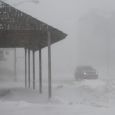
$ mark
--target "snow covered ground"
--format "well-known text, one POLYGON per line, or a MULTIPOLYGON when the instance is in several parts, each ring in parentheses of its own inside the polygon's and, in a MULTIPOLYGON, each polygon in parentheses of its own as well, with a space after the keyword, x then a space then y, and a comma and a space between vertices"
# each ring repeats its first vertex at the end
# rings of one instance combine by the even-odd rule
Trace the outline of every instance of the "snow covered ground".
POLYGON ((53 115, 109 115, 107 114, 114 115, 115 113, 115 108, 114 110, 115 104, 115 81, 89 80, 86 80, 77 82, 73 81, 60 83, 54 83, 53 86, 53 95, 52 99, 48 100, 47 91, 47 84, 44 85, 43 90, 43 94, 39 94, 38 89, 34 90, 30 89, 25 89, 23 83, 13 82, 1 82, 0 85, 0 115, 46 115, 44 114, 53 115))

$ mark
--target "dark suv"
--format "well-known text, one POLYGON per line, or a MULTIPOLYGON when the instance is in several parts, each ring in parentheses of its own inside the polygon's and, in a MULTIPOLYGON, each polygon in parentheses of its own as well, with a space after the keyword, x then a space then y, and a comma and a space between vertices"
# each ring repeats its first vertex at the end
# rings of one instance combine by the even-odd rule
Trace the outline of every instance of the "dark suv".
POLYGON ((98 77, 98 73, 97 75, 96 69, 92 68, 94 67, 88 66, 78 66, 76 70, 75 75, 76 80, 90 79, 97 79, 98 77))

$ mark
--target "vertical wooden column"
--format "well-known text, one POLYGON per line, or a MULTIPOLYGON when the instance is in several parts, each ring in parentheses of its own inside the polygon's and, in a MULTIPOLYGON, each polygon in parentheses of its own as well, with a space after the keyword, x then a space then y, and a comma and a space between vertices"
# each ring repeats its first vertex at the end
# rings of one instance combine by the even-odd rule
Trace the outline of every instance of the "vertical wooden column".
POLYGON ((17 81, 17 76, 16 63, 16 47, 14 50, 14 73, 15 81, 17 81))
POLYGON ((48 97, 51 98, 52 96, 52 92, 51 79, 51 34, 48 30, 48 97))
POLYGON ((33 52, 33 89, 35 89, 35 50, 31 51, 33 52))
POLYGON ((27 88, 27 49, 25 47, 25 88, 27 88))
POLYGON ((39 92, 42 93, 42 56, 41 49, 39 49, 39 92))
POLYGON ((28 88, 30 88, 30 49, 28 49, 28 88))

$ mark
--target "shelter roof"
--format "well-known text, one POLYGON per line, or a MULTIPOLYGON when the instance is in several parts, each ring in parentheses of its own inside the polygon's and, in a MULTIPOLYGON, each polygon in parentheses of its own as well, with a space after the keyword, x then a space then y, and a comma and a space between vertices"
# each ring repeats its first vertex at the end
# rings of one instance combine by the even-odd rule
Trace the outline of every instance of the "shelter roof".
POLYGON ((0 47, 3 48, 10 48, 21 47, 33 49, 38 50, 39 48, 43 48, 47 46, 48 32, 48 30, 51 34, 51 44, 52 44, 61 40, 65 38, 67 35, 61 31, 33 17, 19 10, 18 10, 10 5, 6 3, 1 0, 0 1, 0 47))

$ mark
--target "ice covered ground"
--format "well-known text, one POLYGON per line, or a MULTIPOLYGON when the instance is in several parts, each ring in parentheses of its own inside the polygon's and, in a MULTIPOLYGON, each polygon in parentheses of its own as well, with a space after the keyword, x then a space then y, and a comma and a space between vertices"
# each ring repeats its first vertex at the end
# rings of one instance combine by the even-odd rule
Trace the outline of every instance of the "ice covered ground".
POLYGON ((107 114, 114 115, 115 113, 115 82, 113 81, 92 80, 89 81, 87 80, 79 82, 71 81, 72 82, 54 83, 53 86, 53 95, 52 99, 48 100, 47 95, 47 83, 43 88, 43 94, 39 94, 38 89, 34 91, 31 89, 26 89, 22 88, 24 87, 23 83, 14 83, 10 82, 4 83, 0 83, 0 115, 39 115, 46 115, 44 114, 53 115, 109 115, 107 114))

